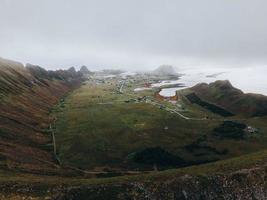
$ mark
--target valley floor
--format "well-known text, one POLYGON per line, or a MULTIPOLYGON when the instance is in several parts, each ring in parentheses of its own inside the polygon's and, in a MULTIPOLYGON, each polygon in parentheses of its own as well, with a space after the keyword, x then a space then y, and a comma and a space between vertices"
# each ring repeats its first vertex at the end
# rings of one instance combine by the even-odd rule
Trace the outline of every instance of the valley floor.
POLYGON ((118 76, 110 78, 92 78, 81 87, 70 94, 55 108, 53 114, 56 119, 56 141, 58 149, 58 155, 63 166, 67 166, 83 170, 88 173, 105 174, 102 176, 114 176, 124 174, 132 174, 149 171, 183 167, 226 159, 257 151, 265 148, 267 142, 265 122, 267 118, 246 118, 239 116, 225 118, 189 101, 186 96, 190 91, 189 89, 178 91, 176 101, 160 98, 156 95, 159 90, 157 88, 135 92, 134 89, 146 84, 146 80, 135 76, 124 79, 118 76), (252 134, 246 133, 244 138, 238 139, 217 137, 213 130, 226 120, 235 120, 257 128, 258 132, 252 134), (162 161, 160 155, 171 159, 162 161))

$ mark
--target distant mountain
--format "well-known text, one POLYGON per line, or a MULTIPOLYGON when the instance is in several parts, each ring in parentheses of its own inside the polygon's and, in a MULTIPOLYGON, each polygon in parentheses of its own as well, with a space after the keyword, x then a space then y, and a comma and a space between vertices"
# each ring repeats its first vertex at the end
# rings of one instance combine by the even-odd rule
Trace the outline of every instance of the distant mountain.
POLYGON ((87 67, 83 65, 82 67, 81 65, 80 72, 85 75, 90 74, 93 72, 89 71, 87 67))
POLYGON ((75 72, 76 74, 76 69, 74 67, 70 67, 68 70, 69 72, 74 74, 75 72))
POLYGON ((167 75, 177 75, 177 73, 174 69, 173 66, 169 65, 162 65, 160 66, 151 73, 158 75, 164 75, 162 76, 167 75))
POLYGON ((232 86, 232 84, 227 80, 223 80, 225 81, 220 80, 209 84, 203 83, 197 85, 191 88, 199 97, 207 101, 218 105, 233 113, 242 115, 247 116, 262 116, 267 115, 267 96, 262 95, 258 94, 245 94, 240 90, 232 86))
POLYGON ((100 74, 111 75, 118 75, 125 72, 125 71, 118 69, 105 69, 99 72, 100 74))

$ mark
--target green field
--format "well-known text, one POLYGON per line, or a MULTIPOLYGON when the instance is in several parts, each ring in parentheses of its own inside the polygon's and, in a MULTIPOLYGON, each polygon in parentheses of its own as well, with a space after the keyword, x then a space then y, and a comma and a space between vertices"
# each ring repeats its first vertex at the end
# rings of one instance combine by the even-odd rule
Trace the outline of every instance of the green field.
MULTIPOLYGON (((99 171, 149 170, 153 169, 153 164, 142 163, 131 160, 132 156, 147 149, 159 147, 170 154, 185 160, 188 165, 191 163, 203 163, 233 157, 263 149, 267 142, 265 129, 260 129, 260 133, 252 137, 248 137, 239 140, 228 138, 221 139, 213 135, 213 129, 223 122, 223 118, 200 107, 189 103, 181 92, 177 103, 181 104, 183 107, 182 113, 187 116, 203 118, 208 116, 211 120, 185 120, 178 115, 142 101, 134 101, 139 97, 148 96, 152 99, 155 91, 147 91, 136 93, 132 89, 138 86, 140 82, 125 85, 123 94, 118 92, 118 80, 113 79, 102 83, 97 83, 93 81, 89 81, 80 88, 74 91, 65 98, 54 110, 53 115, 57 116, 56 129, 56 141, 58 149, 58 155, 63 165, 75 167, 88 170, 99 171)), ((255 123, 252 118, 249 122, 258 128, 263 127, 266 120, 257 120, 255 123)), ((164 101, 160 104, 172 108, 176 106, 168 102, 164 101)))

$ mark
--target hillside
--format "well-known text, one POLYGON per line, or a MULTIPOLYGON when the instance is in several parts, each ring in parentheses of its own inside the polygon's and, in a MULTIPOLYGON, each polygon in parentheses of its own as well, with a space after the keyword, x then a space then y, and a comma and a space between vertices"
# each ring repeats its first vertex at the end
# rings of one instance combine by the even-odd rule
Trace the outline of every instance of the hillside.
POLYGON ((66 94, 75 87, 79 85, 81 81, 79 73, 73 73, 67 70, 51 71, 47 71, 40 67, 28 64, 25 68, 21 63, 3 59, 0 59, 0 134, 0 146, 1 168, 15 169, 35 173, 53 173, 57 168, 56 162, 53 156, 53 150, 51 133, 48 129, 50 123, 52 123, 52 119, 49 119, 49 113, 52 107, 66 94))
POLYGON ((80 71, 81 73, 85 75, 92 74, 91 70, 90 72, 89 69, 88 70, 87 66, 83 66, 85 65, 81 66, 80 71))
POLYGON ((225 199, 229 200, 236 199, 248 199, 263 200, 267 198, 266 175, 266 169, 267 151, 262 151, 257 153, 246 155, 241 157, 215 163, 175 170, 171 170, 136 176, 130 176, 111 178, 92 179, 44 176, 33 176, 28 174, 14 175, 5 174, 0 177, 0 199, 21 200, 26 199, 45 200, 49 199, 54 200, 98 200, 115 199, 122 200, 126 199, 155 200, 179 200, 194 199, 198 200, 203 199, 207 200, 220 199, 225 199))
POLYGON ((239 121, 240 117, 232 114, 233 110, 223 106, 229 104, 236 98, 252 96, 253 101, 246 105, 254 108, 253 102, 267 98, 259 95, 245 94, 226 81, 219 81, 209 85, 203 84, 177 92, 177 103, 155 98, 156 89, 135 92, 134 89, 147 82, 144 77, 136 75, 125 78, 118 76, 110 78, 92 76, 84 81, 84 73, 72 67, 67 70, 48 71, 39 66, 28 64, 24 67, 21 63, 0 59, 0 195, 0 199, 55 199, 59 200, 118 199, 225 199, 266 199, 267 195, 266 179, 267 139, 266 117, 250 118, 251 114, 239 121), (258 130, 252 133, 247 130, 248 125, 258 130), (189 97, 187 91, 194 92, 189 97), (54 155, 54 143, 57 148, 54 155))
POLYGON ((256 94, 246 94, 242 92, 242 91, 238 89, 233 87, 229 81, 216 81, 216 82, 209 84, 202 83, 195 86, 190 89, 196 93, 199 97, 209 102, 214 103, 218 105, 235 114, 247 116, 263 116, 267 115, 267 97, 262 95, 256 94))

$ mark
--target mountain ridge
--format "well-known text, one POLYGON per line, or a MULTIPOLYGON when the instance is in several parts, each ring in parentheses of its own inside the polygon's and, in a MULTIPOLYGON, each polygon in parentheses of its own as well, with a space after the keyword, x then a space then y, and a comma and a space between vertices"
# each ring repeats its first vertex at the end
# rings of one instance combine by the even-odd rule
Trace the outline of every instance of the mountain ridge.
POLYGON ((229 80, 220 80, 209 84, 204 83, 198 84, 190 89, 195 92, 199 97, 210 102, 217 104, 236 114, 248 116, 263 116, 267 115, 267 96, 261 95, 262 94, 245 93, 238 89, 232 86, 229 80))
POLYGON ((50 146, 51 142, 51 136, 47 129, 52 119, 49 119, 49 113, 52 108, 63 96, 74 88, 80 85, 82 80, 80 73, 76 72, 71 74, 68 70, 48 71, 40 67, 28 64, 24 67, 21 63, 3 59, 0 59, 0 111, 0 136, 1 140, 0 145, 0 161, 3 168, 10 169, 15 169, 35 173, 51 173, 57 171, 56 162, 50 146))

